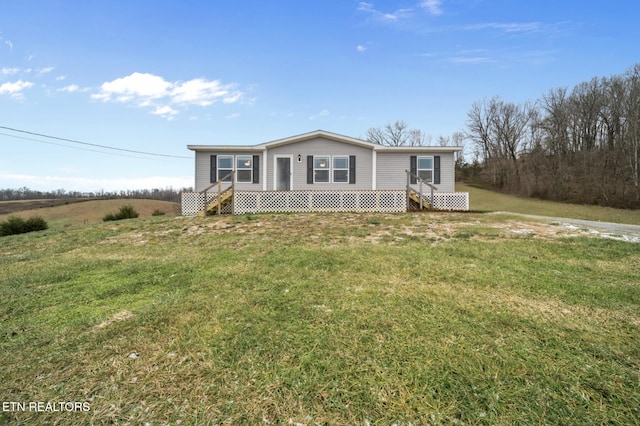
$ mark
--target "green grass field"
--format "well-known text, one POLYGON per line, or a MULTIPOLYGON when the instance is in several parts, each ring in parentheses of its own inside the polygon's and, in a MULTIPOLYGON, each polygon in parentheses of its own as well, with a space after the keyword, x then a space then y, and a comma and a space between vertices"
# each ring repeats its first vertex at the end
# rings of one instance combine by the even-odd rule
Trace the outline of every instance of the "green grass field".
POLYGON ((518 197, 499 193, 462 184, 456 184, 456 191, 469 193, 471 209, 477 212, 486 212, 503 211, 523 214, 570 218, 587 220, 640 225, 640 210, 624 209, 618 209, 598 206, 569 204, 551 201, 518 197))
POLYGON ((148 424, 152 425, 267 424, 439 425, 586 424, 633 425, 640 419, 640 256, 638 244, 580 236, 579 232, 513 218, 479 214, 361 214, 255 215, 215 218, 153 217, 75 227, 54 227, 47 231, 0 238, 0 402, 88 402, 89 412, 0 411, 0 424, 148 424))

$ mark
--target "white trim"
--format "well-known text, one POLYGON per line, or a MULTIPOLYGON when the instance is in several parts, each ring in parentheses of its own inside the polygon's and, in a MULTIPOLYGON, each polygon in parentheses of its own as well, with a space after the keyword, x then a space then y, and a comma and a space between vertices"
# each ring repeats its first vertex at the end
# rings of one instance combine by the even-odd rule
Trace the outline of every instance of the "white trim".
POLYGON ((350 178, 350 171, 351 167, 350 160, 350 155, 338 154, 340 155, 331 155, 331 182, 338 184, 349 184, 350 178), (335 172, 336 170, 341 171, 347 170, 347 177, 346 181, 335 181, 335 172), (346 159, 347 168, 335 168, 335 159, 346 159))
MULTIPOLYGON (((225 154, 223 155, 217 155, 216 160, 216 174, 217 172, 216 181, 218 181, 219 180, 221 175, 220 170, 228 170, 231 172, 235 171, 235 155, 225 154), (230 157, 231 159, 231 169, 220 167, 220 160, 224 157, 230 157)), ((227 174, 223 174, 222 177, 223 177, 227 174)))
POLYGON ((431 171, 431 179, 429 180, 424 180, 430 183, 433 183, 434 179, 434 156, 416 156, 416 174, 419 178, 420 176, 420 171, 431 171), (431 159, 431 168, 429 169, 422 169, 419 167, 420 159, 422 158, 427 158, 431 159))
POLYGON ((253 183, 253 170, 254 166, 253 161, 253 155, 247 154, 239 154, 234 156, 235 183, 253 183), (250 168, 239 168, 238 165, 239 157, 246 157, 250 158, 250 168), (250 170, 250 177, 248 181, 239 181, 239 171, 245 171, 250 170))
POLYGON ((267 180, 268 176, 267 163, 268 163, 267 156, 267 149, 266 149, 262 151, 262 190, 265 191, 267 190, 267 180))
POLYGON ((327 154, 319 154, 317 155, 313 155, 313 184, 332 184, 332 156, 327 154), (320 170, 322 171, 326 170, 328 173, 328 179, 326 182, 322 181, 316 181, 316 170, 320 170), (322 168, 316 168, 316 158, 327 158, 328 163, 327 164, 328 167, 326 169, 322 168))
POLYGON ((188 150, 209 152, 210 151, 227 152, 231 151, 235 152, 258 151, 318 138, 322 138, 338 142, 357 146, 377 151, 415 153, 441 153, 460 152, 463 148, 458 146, 454 147, 430 146, 411 147, 407 146, 395 147, 378 145, 368 141, 334 133, 322 130, 317 130, 309 132, 255 145, 187 145, 188 150))
POLYGON ((273 155, 273 190, 277 190, 277 158, 288 158, 290 161, 290 175, 289 190, 293 190, 293 154, 286 154, 282 155, 273 155))
POLYGON ((372 190, 376 190, 377 184, 377 151, 373 149, 372 156, 372 177, 371 175, 372 190))

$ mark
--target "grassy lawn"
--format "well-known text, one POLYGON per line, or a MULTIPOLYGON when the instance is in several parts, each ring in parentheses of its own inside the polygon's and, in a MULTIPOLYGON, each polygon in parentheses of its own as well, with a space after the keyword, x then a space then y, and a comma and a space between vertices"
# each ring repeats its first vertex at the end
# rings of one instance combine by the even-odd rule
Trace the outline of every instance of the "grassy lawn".
POLYGON ((475 214, 357 214, 255 215, 215 218, 154 217, 58 229, 0 238, 0 402, 89 402, 90 412, 0 412, 0 423, 81 425, 86 424, 305 424, 401 425, 434 424, 500 425, 527 424, 639 424, 640 404, 640 252, 638 244, 580 236, 552 226, 475 214))
POLYGON ((486 190, 462 184, 456 184, 456 191, 469 193, 471 209, 477 212, 503 211, 526 214, 559 217, 608 222, 633 224, 640 225, 640 210, 629 210, 589 205, 577 205, 537 199, 518 197, 486 190))

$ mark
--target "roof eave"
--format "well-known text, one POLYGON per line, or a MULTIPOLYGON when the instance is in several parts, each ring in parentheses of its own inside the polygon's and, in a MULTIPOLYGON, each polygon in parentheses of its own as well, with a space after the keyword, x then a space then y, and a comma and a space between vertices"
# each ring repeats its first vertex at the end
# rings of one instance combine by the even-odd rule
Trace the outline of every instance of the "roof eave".
POLYGON ((263 143, 259 145, 253 145, 249 146, 245 145, 187 145, 188 149, 193 151, 214 152, 257 152, 262 151, 266 148, 263 143))
POLYGON ((379 152, 441 152, 459 152, 463 150, 463 147, 459 146, 386 146, 378 145, 373 149, 379 152))

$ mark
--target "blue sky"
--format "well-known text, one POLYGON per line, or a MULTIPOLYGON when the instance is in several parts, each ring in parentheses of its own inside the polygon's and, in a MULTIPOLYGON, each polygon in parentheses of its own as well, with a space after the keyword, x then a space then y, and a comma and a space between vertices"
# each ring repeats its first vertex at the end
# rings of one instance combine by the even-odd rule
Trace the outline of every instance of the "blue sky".
POLYGON ((95 144, 188 158, 161 157, 99 148, 0 129, 0 188, 60 189, 90 191, 193 186, 193 156, 186 144, 256 144, 318 129, 364 138, 367 129, 400 119, 434 137, 464 130, 467 113, 473 102, 497 95, 513 103, 538 99, 552 88, 569 87, 592 78, 622 74, 639 60, 637 43, 640 38, 636 1, 400 0, 371 1, 333 0, 119 1, 9 0, 0 2, 0 126, 95 144))

